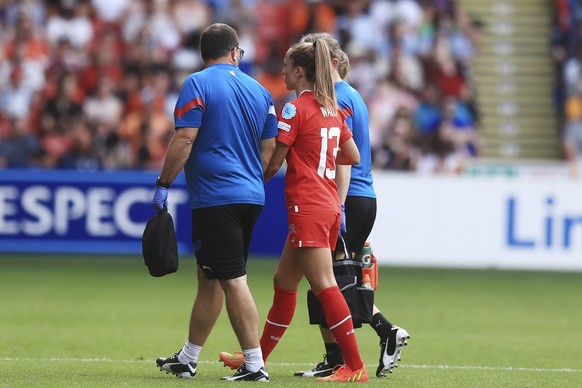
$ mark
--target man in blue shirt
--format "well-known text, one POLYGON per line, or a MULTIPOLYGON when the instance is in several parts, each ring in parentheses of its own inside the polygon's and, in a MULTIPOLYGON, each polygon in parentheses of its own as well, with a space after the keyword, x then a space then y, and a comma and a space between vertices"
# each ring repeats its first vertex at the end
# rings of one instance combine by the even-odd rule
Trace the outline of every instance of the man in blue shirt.
POLYGON ((278 131, 274 106, 269 92, 253 79, 239 70, 238 65, 243 54, 236 31, 228 25, 217 23, 207 28, 201 36, 200 49, 206 68, 189 76, 184 82, 174 113, 176 132, 170 144, 160 176, 157 180, 153 203, 156 208, 163 209, 167 204, 168 188, 183 167, 191 199, 192 239, 198 267, 198 288, 191 315, 188 340, 179 352, 168 358, 158 358, 156 362, 160 369, 180 377, 195 378, 198 356, 220 313, 224 292, 229 318, 244 354, 245 362, 235 375, 222 378, 226 380, 268 381, 269 377, 264 365, 258 335, 259 322, 258 311, 247 283, 246 265, 253 228, 265 202, 263 172, 275 150, 275 137, 278 131))

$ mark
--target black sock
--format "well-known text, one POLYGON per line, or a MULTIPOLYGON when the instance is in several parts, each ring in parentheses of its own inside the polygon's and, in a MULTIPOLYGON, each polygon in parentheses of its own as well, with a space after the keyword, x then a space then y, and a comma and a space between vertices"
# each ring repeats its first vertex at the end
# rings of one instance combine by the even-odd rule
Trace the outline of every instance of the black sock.
POLYGON ((338 344, 334 342, 332 343, 325 343, 327 362, 327 363, 333 367, 334 366, 344 364, 344 360, 340 349, 338 344))
POLYGON ((379 312, 372 317, 372 321, 370 324, 380 338, 385 338, 388 336, 393 325, 383 316, 381 312, 379 312))

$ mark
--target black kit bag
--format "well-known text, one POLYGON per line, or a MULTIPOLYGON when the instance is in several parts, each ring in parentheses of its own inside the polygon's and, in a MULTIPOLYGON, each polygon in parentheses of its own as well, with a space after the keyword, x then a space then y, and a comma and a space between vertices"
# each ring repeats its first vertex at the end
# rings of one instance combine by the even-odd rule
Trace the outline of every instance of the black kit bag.
POLYGON ((163 211, 159 211, 149 219, 145 228, 142 238, 142 253, 145 264, 148 268, 150 275, 154 277, 160 277, 177 271, 179 267, 177 241, 172 216, 168 213, 165 207, 163 211))
MULTIPOLYGON (((333 252, 333 266, 335 278, 339 288, 350 310, 352 317, 354 328, 362 327, 362 323, 371 323, 374 300, 374 290, 361 287, 362 271, 362 262, 358 260, 354 260, 351 254, 343 242, 343 236, 338 243, 338 249, 344 248, 344 259, 336 259, 336 252, 333 252)), ((327 327, 324 314, 323 309, 312 290, 308 290, 307 299, 308 309, 310 324, 315 324, 327 327)))

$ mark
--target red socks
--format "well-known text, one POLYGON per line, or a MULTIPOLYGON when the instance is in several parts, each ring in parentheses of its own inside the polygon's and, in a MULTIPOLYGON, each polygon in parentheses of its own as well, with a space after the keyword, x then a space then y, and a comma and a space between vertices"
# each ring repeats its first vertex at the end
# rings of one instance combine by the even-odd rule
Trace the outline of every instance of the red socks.
POLYGON ((274 288, 275 291, 272 306, 268 314, 267 318, 260 341, 263 358, 265 362, 268 357, 283 335, 291 322, 295 311, 297 298, 297 291, 286 291, 281 289, 275 285, 274 288))
POLYGON ((348 307, 342 294, 337 286, 333 286, 325 289, 316 295, 323 308, 327 324, 331 332, 339 346, 347 366, 354 371, 363 367, 363 363, 360 357, 351 315, 348 307))
MULTIPOLYGON (((338 287, 334 286, 325 289, 316 296, 323 308, 328 326, 342 352, 346 363, 351 370, 358 370, 364 366, 360 356, 349 309, 338 287)), ((263 358, 265 362, 268 357, 283 335, 291 322, 296 308, 297 291, 285 291, 274 285, 275 292, 272 306, 268 314, 260 341, 263 358)))

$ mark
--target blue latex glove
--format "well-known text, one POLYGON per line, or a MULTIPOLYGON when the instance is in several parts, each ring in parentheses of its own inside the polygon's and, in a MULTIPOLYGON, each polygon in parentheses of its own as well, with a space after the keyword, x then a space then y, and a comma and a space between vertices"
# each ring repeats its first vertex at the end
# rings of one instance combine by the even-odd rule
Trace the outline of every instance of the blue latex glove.
POLYGON ((155 208, 159 211, 167 211, 167 207, 168 203, 167 204, 168 189, 160 186, 156 186, 156 190, 154 194, 152 203, 154 207, 155 208))
POLYGON ((347 231, 346 222, 345 205, 343 204, 341 205, 342 211, 340 223, 339 233, 340 235, 343 233, 345 234, 347 231))

